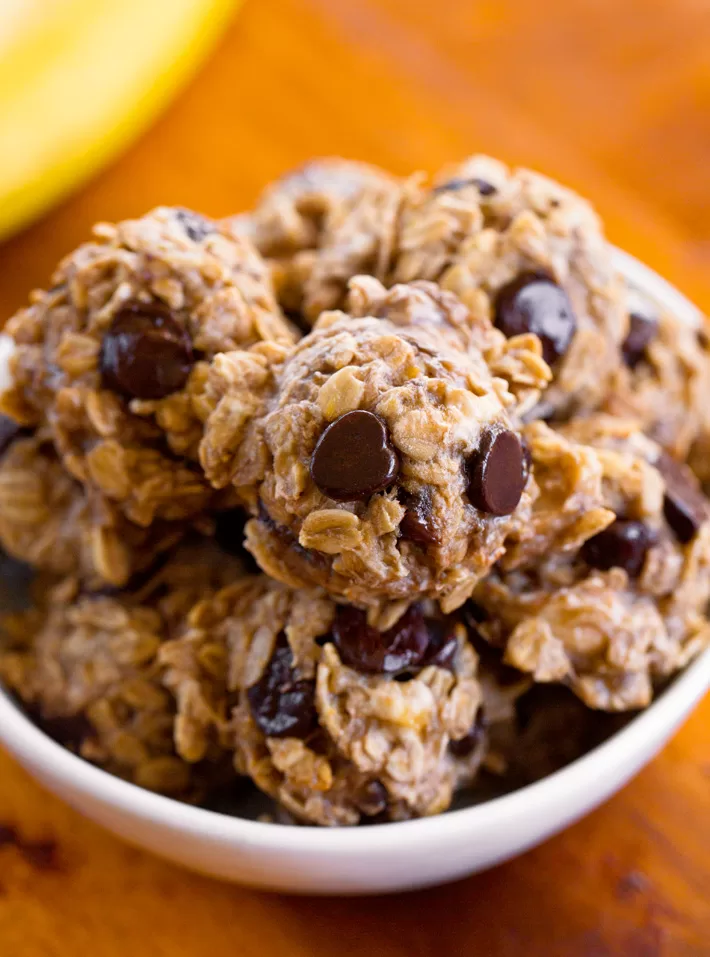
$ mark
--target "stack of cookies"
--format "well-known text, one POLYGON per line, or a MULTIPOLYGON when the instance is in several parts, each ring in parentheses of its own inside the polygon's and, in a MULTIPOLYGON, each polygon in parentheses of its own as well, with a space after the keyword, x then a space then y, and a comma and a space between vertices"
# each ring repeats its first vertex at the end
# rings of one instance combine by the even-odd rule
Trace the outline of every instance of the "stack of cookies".
POLYGON ((703 328, 693 329, 625 285, 592 208, 575 194, 539 175, 476 156, 430 180, 419 174, 403 181, 362 163, 316 160, 270 186, 253 212, 217 222, 184 209, 158 208, 141 219, 95 226, 93 238, 60 262, 50 284, 5 325, 9 384, 1 398, 0 541, 6 553, 38 570, 32 609, 5 620, 0 676, 42 725, 87 759, 135 783, 182 799, 204 801, 248 777, 294 821, 327 825, 402 819, 444 811, 460 789, 476 787, 483 771, 524 764, 528 739, 515 733, 517 704, 540 684, 562 686, 589 716, 645 708, 657 688, 710 641, 710 513, 700 482, 710 479, 710 348, 703 328))

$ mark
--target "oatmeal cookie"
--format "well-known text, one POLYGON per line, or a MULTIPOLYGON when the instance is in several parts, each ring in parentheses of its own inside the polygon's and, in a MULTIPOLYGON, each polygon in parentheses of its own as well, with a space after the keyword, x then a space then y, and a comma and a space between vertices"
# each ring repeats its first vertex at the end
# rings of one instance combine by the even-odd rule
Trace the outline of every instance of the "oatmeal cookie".
POLYGON ((217 487, 232 483, 257 516, 247 524, 247 546, 266 573, 295 587, 317 585, 353 603, 377 607, 389 600, 439 599, 445 612, 459 606, 504 550, 506 537, 527 520, 532 496, 524 447, 516 430, 517 399, 505 380, 493 376, 481 352, 454 351, 434 327, 398 324, 394 319, 356 318, 336 312, 324 314, 312 333, 286 354, 283 363, 264 363, 253 351, 220 355, 212 365, 210 387, 219 401, 206 426, 200 457, 207 476, 217 487))
POLYGON ((179 548, 169 563, 137 589, 109 594, 79 592, 75 579, 67 579, 47 592, 38 608, 4 620, 0 659, 0 678, 14 691, 48 732, 92 762, 149 789, 194 800, 220 771, 219 759, 210 763, 210 754, 198 769, 179 758, 173 745, 175 708, 171 695, 162 684, 158 656, 161 645, 176 631, 191 605, 241 574, 241 567, 209 543, 203 542, 179 548))
POLYGON ((642 429, 673 457, 688 461, 702 482, 710 480, 710 348, 704 328, 690 326, 633 291, 628 293, 629 332, 623 346, 623 363, 617 370, 611 382, 604 406, 606 411, 617 416, 636 419, 642 429))
POLYGON ((603 503, 612 520, 574 547, 552 551, 527 563, 522 556, 508 569, 505 563, 477 588, 475 599, 488 615, 479 628, 485 637, 505 650, 505 661, 542 682, 560 682, 569 686, 589 707, 616 712, 644 707, 651 701, 655 684, 684 666, 710 642, 710 626, 705 615, 710 594, 710 526, 708 504, 690 470, 674 461, 632 423, 605 415, 573 422, 561 430, 571 442, 580 442, 597 457, 602 473, 603 503))
POLYGON ((50 291, 34 293, 31 305, 10 319, 5 329, 17 346, 9 364, 13 383, 0 399, 2 410, 24 425, 48 427, 65 466, 75 478, 115 503, 132 522, 146 526, 156 519, 180 520, 203 512, 213 496, 198 467, 187 460, 195 458, 205 415, 203 388, 210 358, 222 350, 247 347, 260 341, 292 343, 294 335, 276 305, 266 264, 247 240, 222 234, 213 223, 186 210, 159 208, 140 219, 96 226, 93 240, 81 246, 58 265, 50 291))
POLYGON ((389 255, 397 213, 404 187, 400 181, 374 166, 338 158, 320 158, 288 173, 267 188, 253 213, 231 219, 229 228, 250 238, 264 256, 269 257, 279 300, 290 312, 299 312, 306 325, 312 324, 323 310, 342 306, 348 281, 358 273, 368 273, 383 278, 389 264, 389 255))
POLYGON ((596 408, 606 392, 608 382, 620 363, 620 348, 628 330, 622 287, 599 221, 589 204, 570 190, 541 175, 522 169, 511 171, 502 164, 480 155, 436 176, 434 188, 403 207, 396 246, 398 251, 392 276, 394 280, 433 279, 462 299, 474 316, 485 315, 507 336, 533 332, 541 339, 545 359, 552 367, 555 376, 537 415, 565 417, 579 410, 596 408))
POLYGON ((449 805, 454 790, 472 779, 483 755, 485 734, 480 716, 482 697, 477 675, 477 659, 462 623, 444 617, 431 606, 412 605, 382 632, 369 626, 364 612, 349 606, 338 606, 318 590, 297 591, 260 576, 236 583, 192 608, 184 634, 163 646, 159 655, 165 668, 165 683, 177 700, 176 747, 185 761, 200 761, 215 743, 233 753, 235 766, 299 820, 325 825, 354 824, 363 818, 397 819, 442 811, 449 805))

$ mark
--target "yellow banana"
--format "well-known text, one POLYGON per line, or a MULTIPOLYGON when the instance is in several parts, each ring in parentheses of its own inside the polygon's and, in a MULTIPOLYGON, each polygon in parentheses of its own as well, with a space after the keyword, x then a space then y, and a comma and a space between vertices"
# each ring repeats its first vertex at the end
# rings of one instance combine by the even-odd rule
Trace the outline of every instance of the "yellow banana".
POLYGON ((31 219, 101 165, 144 128, 203 57, 224 26, 238 0, 0 0, 0 238, 31 219))

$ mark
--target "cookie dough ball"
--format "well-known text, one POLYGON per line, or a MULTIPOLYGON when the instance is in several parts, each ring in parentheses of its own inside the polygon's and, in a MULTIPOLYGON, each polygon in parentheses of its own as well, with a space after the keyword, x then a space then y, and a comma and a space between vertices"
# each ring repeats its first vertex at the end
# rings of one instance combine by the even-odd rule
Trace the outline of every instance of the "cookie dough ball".
POLYGON ((250 237, 262 254, 270 258, 279 299, 288 310, 299 313, 304 324, 311 325, 323 310, 343 305, 348 280, 360 273, 368 273, 383 278, 389 263, 397 215, 404 187, 401 181, 370 165, 336 158, 324 158, 314 160, 287 174, 267 188, 253 213, 232 219, 231 228, 250 237))
POLYGON ((262 399, 256 397, 255 375, 244 388, 249 355, 230 354, 216 359, 213 386, 224 394, 206 428, 201 457, 207 476, 217 485, 234 484, 257 515, 247 526, 247 546, 267 574, 294 586, 321 585, 336 597, 375 608, 388 599, 409 601, 424 597, 440 599, 445 612, 457 608, 504 551, 506 537, 527 519, 531 497, 525 452, 515 425, 515 399, 503 380, 494 379, 482 355, 452 351, 434 330, 373 318, 356 319, 332 312, 287 355, 283 364, 265 369, 262 399))
POLYGON ((512 171, 488 157, 476 156, 438 175, 433 189, 416 197, 403 207, 396 246, 399 251, 392 274, 393 280, 432 279, 457 294, 475 315, 488 316, 506 336, 535 333, 542 342, 544 356, 555 376, 538 415, 565 417, 578 410, 595 408, 605 395, 608 384, 620 361, 620 347, 628 332, 622 287, 599 221, 589 204, 571 191, 538 174, 523 169, 512 171))
POLYGON ((266 264, 247 240, 221 234, 213 223, 187 210, 159 208, 141 219, 94 227, 94 239, 68 256, 57 268, 50 291, 34 293, 31 305, 14 316, 5 327, 17 347, 9 363, 13 384, 0 401, 4 413, 29 426, 48 426, 65 466, 78 481, 99 491, 139 525, 148 525, 155 519, 179 520, 205 511, 212 494, 197 466, 184 464, 182 457, 195 458, 205 415, 203 391, 209 360, 218 352, 264 341, 292 342, 293 334, 276 305, 266 264))
POLYGON ((710 405, 707 398, 710 393, 710 352, 706 335, 702 326, 692 327, 630 289, 628 296, 629 331, 622 349, 623 361, 612 380, 604 408, 614 415, 636 419, 642 429, 673 457, 688 461, 702 481, 710 480, 710 405))
POLYGON ((206 542, 178 549, 171 561, 139 588, 111 595, 77 593, 76 581, 68 579, 45 594, 41 606, 14 619, 4 619, 0 653, 0 676, 48 732, 92 762, 149 789, 190 799, 197 797, 218 771, 218 762, 212 769, 207 762, 198 769, 179 758, 173 745, 175 708, 171 695, 162 685, 158 654, 161 645, 172 635, 194 602, 240 573, 240 566, 206 542))
POLYGON ((710 590, 710 526, 708 506, 691 471, 671 459, 629 422, 602 416, 573 423, 564 429, 571 441, 581 441, 596 452, 603 474, 604 503, 613 520, 586 540, 576 551, 551 552, 542 559, 509 571, 497 571, 478 587, 475 598, 488 615, 479 628, 485 637, 505 650, 505 661, 542 682, 560 682, 570 687, 589 707, 612 711, 636 709, 650 704, 655 684, 681 668, 710 643, 710 627, 705 616, 710 590))
POLYGON ((156 521, 147 529, 129 522, 114 505, 99 494, 83 487, 64 468, 49 440, 25 434, 10 420, 0 416, 0 428, 3 433, 0 452, 0 545, 9 555, 38 569, 62 576, 77 576, 87 588, 125 585, 135 575, 151 567, 159 556, 173 547, 184 534, 184 524, 156 521))
POLYGON ((477 674, 477 659, 462 624, 423 606, 411 606, 380 631, 368 626, 365 613, 349 606, 338 607, 320 591, 296 591, 260 576, 233 585, 192 609, 184 635, 162 647, 161 660, 166 668, 165 681, 178 702, 176 737, 178 751, 186 761, 200 761, 215 739, 233 754, 236 768, 300 820, 323 825, 354 824, 369 818, 397 819, 439 812, 447 808, 456 789, 473 778, 484 751, 485 734, 480 715, 482 698, 477 674))

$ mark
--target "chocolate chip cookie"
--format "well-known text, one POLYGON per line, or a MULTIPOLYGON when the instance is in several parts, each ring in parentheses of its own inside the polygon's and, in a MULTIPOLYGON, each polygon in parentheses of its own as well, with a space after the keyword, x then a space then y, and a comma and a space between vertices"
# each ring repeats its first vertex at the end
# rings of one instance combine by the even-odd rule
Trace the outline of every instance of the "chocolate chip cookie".
POLYGON ((525 449, 520 438, 516 396, 503 378, 494 377, 481 351, 454 351, 436 328, 373 317, 358 318, 336 312, 324 314, 313 331, 259 378, 260 365, 253 353, 229 354, 216 359, 209 387, 219 401, 207 422, 200 457, 207 476, 215 485, 232 485, 256 514, 247 526, 247 545, 265 571, 292 586, 322 585, 333 595, 376 608, 388 600, 439 599, 445 612, 462 604, 478 580, 504 552, 506 538, 527 520, 531 498, 525 449))
POLYGON ((480 626, 480 632, 505 652, 505 661, 541 682, 560 682, 569 686, 589 707, 616 712, 648 706, 656 684, 683 666, 710 642, 710 626, 705 616, 710 592, 710 510, 694 476, 638 430, 633 422, 601 415, 561 428, 568 441, 579 444, 597 458, 607 519, 581 543, 530 562, 521 559, 509 571, 503 566, 479 585, 474 598, 489 616, 480 626))
POLYGON ((168 563, 138 586, 111 595, 82 593, 73 577, 62 581, 43 593, 38 608, 5 621, 0 675, 47 731, 92 762, 149 789, 191 800, 197 799, 226 774, 233 775, 228 762, 220 762, 221 751, 198 768, 179 757, 174 744, 175 701, 162 683, 158 655, 161 647, 182 624, 191 605, 228 581, 240 577, 240 565, 205 542, 179 547, 168 563))
POLYGON ((164 680, 177 699, 176 740, 179 754, 189 762, 202 761, 211 742, 218 741, 234 758, 236 769, 250 776, 263 791, 275 798, 298 820, 321 824, 353 824, 369 818, 399 819, 446 809, 456 788, 471 780, 484 754, 485 738, 479 713, 485 705, 477 676, 477 659, 463 622, 444 617, 433 605, 410 607, 383 631, 368 625, 364 611, 336 604, 320 590, 294 590, 259 575, 231 586, 193 607, 182 635, 161 647, 160 658, 166 670, 164 680))
POLYGON ((187 210, 160 208, 140 219, 96 226, 93 238, 61 262, 49 291, 34 293, 31 305, 9 320, 5 330, 16 343, 11 365, 12 385, 0 401, 4 412, 23 425, 48 428, 66 469, 78 480, 117 505, 132 522, 145 526, 156 520, 180 520, 199 515, 209 507, 213 493, 195 461, 205 415, 203 388, 210 359, 219 352, 264 341, 292 342, 295 336, 275 303, 267 267, 247 240, 221 233, 216 224, 187 210))

